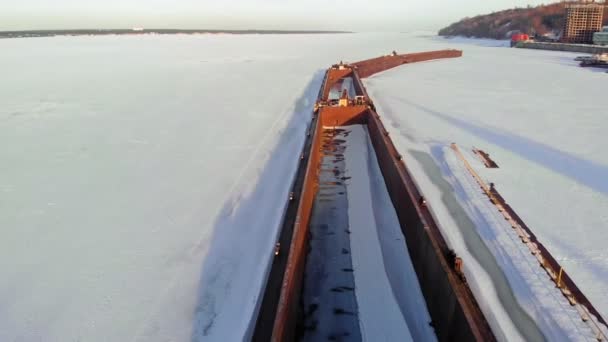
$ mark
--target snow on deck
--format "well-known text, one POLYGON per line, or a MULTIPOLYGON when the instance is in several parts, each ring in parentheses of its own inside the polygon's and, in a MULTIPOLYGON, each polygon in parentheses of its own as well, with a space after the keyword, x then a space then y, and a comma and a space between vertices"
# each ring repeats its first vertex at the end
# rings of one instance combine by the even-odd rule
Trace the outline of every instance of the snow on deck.
POLYGON ((323 155, 319 175, 319 190, 315 198, 310 227, 310 248, 307 256, 302 295, 304 318, 304 330, 303 341, 316 341, 328 339, 359 341, 435 341, 436 336, 430 323, 431 319, 409 255, 396 213, 389 196, 366 127, 359 125, 323 129, 323 155))
MULTIPOLYGON (((477 184, 450 148, 437 146, 433 150, 433 154, 441 168, 444 175, 449 179, 452 186, 467 214, 471 217, 489 249, 496 258, 502 270, 506 273, 509 284, 515 293, 519 302, 535 320, 548 340, 558 340, 566 338, 571 341, 582 340, 593 341, 596 335, 589 323, 583 322, 579 312, 572 306, 539 265, 535 256, 531 254, 529 249, 521 240, 510 224, 479 189, 477 184)), ((468 160, 472 160, 474 154, 465 152, 468 160)), ((480 167, 478 160, 475 165, 480 167)))
POLYGON ((358 302, 361 332, 364 340, 373 341, 431 341, 437 339, 430 324, 431 320, 408 252, 396 213, 389 196, 366 127, 358 125, 344 127, 350 134, 345 138, 347 147, 344 154, 346 166, 346 175, 351 178, 346 181, 348 198, 348 211, 356 296, 358 302))

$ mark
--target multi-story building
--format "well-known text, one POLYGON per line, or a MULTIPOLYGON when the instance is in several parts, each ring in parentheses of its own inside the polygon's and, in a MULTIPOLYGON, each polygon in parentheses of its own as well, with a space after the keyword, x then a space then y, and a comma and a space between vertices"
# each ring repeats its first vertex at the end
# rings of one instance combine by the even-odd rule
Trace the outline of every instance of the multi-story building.
POLYGON ((593 34, 602 30, 602 24, 604 7, 604 3, 597 3, 593 1, 581 1, 567 4, 566 7, 566 24, 562 38, 563 42, 572 43, 582 43, 591 44, 593 41, 593 34))

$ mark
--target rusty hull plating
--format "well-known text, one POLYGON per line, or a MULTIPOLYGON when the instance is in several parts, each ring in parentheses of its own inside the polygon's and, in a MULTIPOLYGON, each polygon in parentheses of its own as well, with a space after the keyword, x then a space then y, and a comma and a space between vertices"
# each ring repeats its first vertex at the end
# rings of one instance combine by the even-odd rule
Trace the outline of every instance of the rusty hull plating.
POLYGON ((309 223, 313 207, 313 202, 319 186, 318 178, 323 127, 331 127, 358 124, 367 125, 371 140, 392 202, 397 214, 436 332, 440 341, 461 340, 494 341, 495 337, 458 267, 458 260, 449 249, 432 215, 430 210, 401 157, 391 140, 360 79, 403 64, 442 58, 460 57, 463 52, 455 50, 438 51, 401 55, 394 54, 352 64, 337 64, 328 70, 316 104, 311 127, 308 132, 306 167, 301 191, 295 193, 298 205, 293 226, 284 272, 272 271, 268 281, 277 283, 273 276, 282 278, 280 294, 267 287, 258 318, 253 340, 260 341, 294 341, 297 337, 298 321, 301 317, 300 305, 305 263, 308 251, 309 223), (331 89, 346 77, 352 77, 356 95, 345 107, 343 103, 329 102, 328 97, 331 89))
POLYGON ((426 61, 435 59, 452 58, 462 57, 462 51, 458 50, 439 50, 441 51, 436 51, 416 53, 401 55, 394 53, 390 55, 375 58, 355 63, 353 65, 358 72, 360 78, 366 78, 383 71, 405 64, 426 61))

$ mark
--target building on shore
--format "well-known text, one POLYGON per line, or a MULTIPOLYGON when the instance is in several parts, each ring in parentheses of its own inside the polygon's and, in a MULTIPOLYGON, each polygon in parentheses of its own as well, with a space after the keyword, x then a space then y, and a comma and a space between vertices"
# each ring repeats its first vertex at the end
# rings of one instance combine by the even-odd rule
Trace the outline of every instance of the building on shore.
POLYGON ((603 2, 587 1, 578 1, 566 4, 566 22, 562 39, 563 42, 568 43, 574 43, 589 44, 593 43, 593 34, 597 32, 601 31, 602 27, 604 4, 603 2))
POLYGON ((608 45, 608 26, 604 26, 601 32, 598 32, 594 33, 593 38, 593 43, 597 45, 601 45, 605 46, 608 45))

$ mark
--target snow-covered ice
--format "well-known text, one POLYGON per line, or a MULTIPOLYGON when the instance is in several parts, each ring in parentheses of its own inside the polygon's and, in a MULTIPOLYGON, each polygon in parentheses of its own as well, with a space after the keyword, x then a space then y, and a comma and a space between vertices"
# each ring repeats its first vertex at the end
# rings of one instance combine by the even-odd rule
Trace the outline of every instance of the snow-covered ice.
MULTIPOLYGON (((98 37, 68 37, 0 40, 0 254, 0 341, 49 341, 212 341, 241 340, 249 335, 286 200, 312 108, 325 68, 340 60, 355 61, 389 53, 455 47, 464 49, 464 58, 410 65, 368 79, 367 85, 393 137, 407 159, 409 149, 430 152, 430 147, 454 141, 465 147, 475 146, 489 152, 502 168, 478 171, 496 183, 502 194, 556 256, 600 311, 608 313, 608 256, 604 247, 608 237, 608 167, 605 83, 607 75, 574 66, 574 54, 490 47, 494 42, 451 41, 417 34, 353 34, 345 35, 229 35, 98 37)), ((426 180, 421 166, 415 169, 417 179, 426 180)))
MULTIPOLYGON (((441 177, 455 193, 468 218, 474 221, 476 228, 504 271, 519 303, 523 305, 548 338, 593 339, 580 330, 580 322, 567 321, 579 317, 568 304, 559 308, 564 299, 551 286, 548 278, 541 281, 544 271, 530 261, 535 259, 510 240, 514 234, 496 216, 474 185, 466 185, 472 178, 456 163, 450 162, 449 143, 456 142, 465 152, 475 147, 490 153, 501 168, 487 169, 470 153, 466 153, 478 172, 489 182, 494 182, 504 197, 561 263, 600 312, 606 315, 608 306, 604 293, 608 290, 608 257, 605 253, 608 200, 608 155, 604 150, 608 143, 604 132, 608 129, 607 104, 605 94, 606 75, 577 67, 573 53, 510 49, 479 40, 432 38, 434 44, 463 49, 465 55, 461 59, 415 64, 377 75, 364 82, 393 138, 430 202, 450 243, 465 259, 465 272, 477 294, 483 293, 481 304, 495 327, 501 326, 499 338, 511 340, 519 337, 511 335, 516 326, 499 307, 507 292, 491 286, 483 266, 488 260, 476 260, 479 248, 471 249, 461 231, 455 228, 462 224, 462 217, 457 217, 430 174, 428 164, 441 165, 441 177)), ((496 285, 497 275, 490 275, 496 285)))

